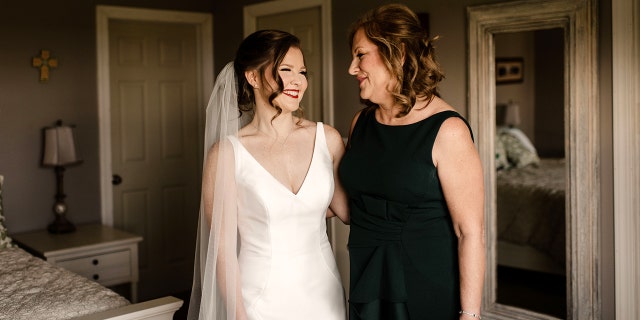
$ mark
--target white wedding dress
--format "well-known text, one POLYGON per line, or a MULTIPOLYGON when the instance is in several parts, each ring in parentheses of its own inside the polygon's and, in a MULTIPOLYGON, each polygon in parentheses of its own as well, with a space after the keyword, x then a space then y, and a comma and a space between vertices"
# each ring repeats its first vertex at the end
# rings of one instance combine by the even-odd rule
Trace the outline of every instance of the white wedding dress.
POLYGON ((288 319, 323 320, 346 319, 344 294, 335 260, 326 233, 326 212, 334 191, 333 164, 327 145, 322 123, 318 123, 313 155, 307 175, 299 191, 295 194, 272 176, 244 147, 236 137, 229 137, 234 149, 238 198, 239 265, 243 300, 250 320, 283 320, 288 319))

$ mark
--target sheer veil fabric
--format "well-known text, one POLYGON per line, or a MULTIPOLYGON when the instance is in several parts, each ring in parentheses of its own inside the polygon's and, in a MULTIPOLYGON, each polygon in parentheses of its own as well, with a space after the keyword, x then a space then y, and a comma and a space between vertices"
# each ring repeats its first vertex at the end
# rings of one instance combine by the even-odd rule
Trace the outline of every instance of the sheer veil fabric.
POLYGON ((235 320, 240 318, 242 307, 242 298, 237 257, 238 247, 235 172, 233 149, 227 137, 237 135, 239 129, 251 120, 251 114, 241 113, 238 107, 238 83, 232 61, 222 69, 217 78, 206 111, 206 121, 202 189, 195 259, 193 285, 187 319, 214 320, 235 320))

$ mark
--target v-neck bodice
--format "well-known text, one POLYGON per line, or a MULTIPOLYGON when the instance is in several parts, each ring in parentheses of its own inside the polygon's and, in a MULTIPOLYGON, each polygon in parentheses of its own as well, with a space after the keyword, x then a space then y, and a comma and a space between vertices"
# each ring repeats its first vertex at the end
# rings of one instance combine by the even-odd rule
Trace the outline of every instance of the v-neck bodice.
MULTIPOLYGON (((314 165, 314 161, 319 147, 324 146, 326 147, 326 140, 324 136, 324 130, 322 130, 322 143, 318 143, 318 131, 323 128, 320 122, 316 128, 316 134, 314 140, 314 146, 311 160, 301 184, 296 191, 289 189, 283 182, 279 180, 260 163, 236 137, 231 137, 234 147, 235 153, 246 157, 248 162, 252 162, 259 168, 258 171, 263 171, 266 180, 272 180, 281 187, 293 195, 298 195, 304 187, 309 173, 314 165)), ((261 178, 262 174, 257 173, 261 178)), ((326 148, 328 155, 328 149, 326 148)))
POLYGON ((237 188, 238 228, 240 243, 239 261, 243 300, 251 319, 344 319, 345 312, 342 287, 336 264, 327 238, 325 217, 334 189, 333 164, 326 140, 322 123, 318 123, 312 158, 305 178, 298 192, 294 193, 266 170, 248 151, 235 136, 229 138, 233 146, 235 162, 235 175, 237 188))

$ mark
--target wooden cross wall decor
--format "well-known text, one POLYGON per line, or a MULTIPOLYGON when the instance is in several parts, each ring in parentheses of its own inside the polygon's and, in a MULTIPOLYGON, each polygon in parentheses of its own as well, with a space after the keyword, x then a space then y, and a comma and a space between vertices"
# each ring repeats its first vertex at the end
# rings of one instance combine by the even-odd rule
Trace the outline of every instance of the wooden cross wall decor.
POLYGON ((55 58, 51 58, 49 50, 42 49, 39 57, 33 57, 32 63, 33 67, 40 68, 40 82, 47 82, 49 78, 49 72, 51 68, 56 68, 58 65, 58 60, 55 58))

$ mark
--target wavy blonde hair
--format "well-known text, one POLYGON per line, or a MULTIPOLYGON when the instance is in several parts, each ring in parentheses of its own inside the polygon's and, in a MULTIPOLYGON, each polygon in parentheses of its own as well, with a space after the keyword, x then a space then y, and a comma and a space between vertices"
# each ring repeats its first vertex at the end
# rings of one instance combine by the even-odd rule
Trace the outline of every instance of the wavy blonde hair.
MULTIPOLYGON (((366 13, 352 25, 349 34, 349 44, 352 48, 354 35, 358 30, 362 29, 367 38, 377 46, 383 61, 391 74, 397 80, 396 85, 391 92, 395 99, 404 108, 397 117, 402 117, 410 112, 418 98, 429 100, 438 95, 438 83, 444 79, 444 73, 435 58, 434 42, 438 37, 430 38, 427 32, 422 26, 418 17, 413 11, 403 4, 386 4, 371 10, 366 13)), ((366 99, 365 104, 371 107, 378 106, 366 99)))

